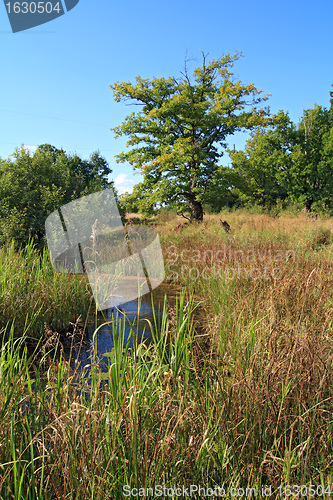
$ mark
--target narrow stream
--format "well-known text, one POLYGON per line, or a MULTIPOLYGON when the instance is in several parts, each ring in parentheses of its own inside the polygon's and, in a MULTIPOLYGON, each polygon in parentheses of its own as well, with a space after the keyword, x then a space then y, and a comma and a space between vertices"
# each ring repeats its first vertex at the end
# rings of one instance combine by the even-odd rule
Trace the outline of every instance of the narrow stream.
POLYGON ((93 351, 93 345, 96 345, 96 353, 97 359, 102 371, 106 371, 109 359, 108 353, 111 352, 114 346, 114 334, 116 334, 124 329, 124 348, 129 339, 129 348, 133 347, 133 336, 136 336, 137 343, 146 342, 148 345, 152 339, 150 324, 154 324, 154 315, 150 297, 148 295, 141 298, 139 306, 139 300, 129 301, 116 308, 106 310, 96 318, 93 318, 88 322, 84 342, 74 350, 72 357, 73 362, 75 360, 79 361, 81 367, 83 367, 91 362, 91 355, 93 351))
POLYGON ((167 293, 169 307, 175 304, 176 298, 180 292, 179 288, 164 284, 154 290, 152 299, 149 293, 145 295, 139 300, 133 300, 123 304, 115 308, 103 311, 103 314, 99 313, 97 317, 92 317, 87 325, 84 340, 71 354, 67 351, 66 359, 71 358, 71 363, 74 367, 75 361, 79 363, 79 369, 91 363, 91 356, 93 352, 93 344, 96 348, 96 354, 99 365, 102 371, 107 371, 109 363, 109 354, 112 350, 114 346, 114 331, 116 335, 120 328, 124 328, 124 348, 129 338, 129 348, 133 347, 133 334, 136 338, 136 342, 149 344, 152 340, 150 324, 154 325, 154 315, 153 306, 155 311, 155 316, 158 317, 163 308, 164 297, 167 293))

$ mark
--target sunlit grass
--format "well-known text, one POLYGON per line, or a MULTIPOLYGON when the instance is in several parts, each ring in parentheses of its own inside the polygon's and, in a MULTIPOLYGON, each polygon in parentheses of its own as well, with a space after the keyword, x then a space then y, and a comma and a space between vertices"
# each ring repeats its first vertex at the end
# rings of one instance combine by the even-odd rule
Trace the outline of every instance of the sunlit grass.
POLYGON ((40 253, 36 250, 31 240, 24 250, 16 251, 13 244, 0 248, 0 329, 13 324, 16 337, 20 337, 27 334, 36 340, 41 337, 45 330, 45 326, 55 331, 61 331, 67 328, 70 322, 74 322, 80 314, 84 318, 91 303, 91 294, 87 278, 81 275, 71 275, 54 271, 47 250, 40 253))
MULTIPOLYGON (((333 443, 333 272, 331 260, 333 222, 329 219, 312 221, 304 217, 294 218, 287 216, 274 219, 267 215, 221 214, 231 226, 231 233, 225 233, 219 222, 219 216, 207 216, 204 225, 190 225, 179 232, 173 232, 179 220, 165 217, 161 224, 154 220, 161 237, 169 281, 184 291, 173 308, 165 301, 150 323, 153 339, 149 345, 135 343, 131 350, 124 340, 124 323, 119 319, 113 323, 114 349, 108 354, 109 365, 107 373, 101 371, 93 352, 90 365, 82 371, 73 368, 62 358, 47 357, 42 345, 37 346, 46 359, 42 369, 38 366, 36 352, 29 357, 22 341, 16 340, 16 322, 8 327, 0 358, 0 498, 48 499, 59 498, 124 499, 123 487, 146 488, 198 485, 206 487, 224 486, 225 498, 233 497, 232 488, 256 488, 258 499, 265 484, 270 488, 272 498, 281 498, 278 489, 289 484, 325 486, 322 498, 330 498, 328 486, 332 485, 333 443)), ((39 279, 51 283, 51 274, 39 279)), ((26 322, 27 333, 34 328, 26 322)))

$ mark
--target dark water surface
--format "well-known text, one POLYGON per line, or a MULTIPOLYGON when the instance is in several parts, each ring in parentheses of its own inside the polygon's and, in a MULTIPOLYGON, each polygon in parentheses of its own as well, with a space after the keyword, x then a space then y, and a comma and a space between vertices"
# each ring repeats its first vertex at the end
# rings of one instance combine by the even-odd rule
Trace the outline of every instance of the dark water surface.
MULTIPOLYGON (((133 347, 133 336, 137 343, 145 342, 147 345, 152 341, 151 324, 154 326, 154 309, 156 318, 160 317, 163 306, 164 295, 168 292, 168 301, 174 302, 178 293, 174 290, 167 289, 163 286, 153 292, 153 299, 148 293, 139 300, 130 301, 112 309, 106 310, 88 322, 84 340, 81 344, 74 349, 71 355, 71 360, 72 364, 79 362, 79 370, 91 363, 91 356, 93 352, 93 344, 96 349, 95 354, 99 363, 101 370, 106 372, 109 362, 109 354, 114 347, 114 337, 120 334, 124 334, 124 348, 129 338, 129 348, 133 347)), ((69 353, 67 353, 67 358, 69 358, 69 353)))
POLYGON ((114 346, 114 335, 124 335, 124 348, 129 338, 129 347, 133 347, 133 336, 135 335, 138 343, 144 341, 148 343, 152 340, 150 322, 154 325, 153 309, 150 300, 141 298, 140 310, 138 300, 128 302, 116 308, 103 311, 103 316, 94 319, 88 323, 86 332, 85 341, 80 350, 77 350, 75 358, 79 361, 82 366, 90 363, 93 346, 95 344, 97 358, 102 369, 107 367, 108 361, 108 355, 112 350, 114 346))

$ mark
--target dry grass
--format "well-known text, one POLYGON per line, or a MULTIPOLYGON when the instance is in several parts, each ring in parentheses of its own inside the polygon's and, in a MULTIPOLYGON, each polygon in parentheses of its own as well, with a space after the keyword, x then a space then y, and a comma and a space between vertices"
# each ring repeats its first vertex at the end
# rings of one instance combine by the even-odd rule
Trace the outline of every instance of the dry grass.
POLYGON ((223 216, 231 226, 232 233, 227 235, 219 225, 219 216, 206 216, 204 225, 189 225, 180 235, 172 233, 169 228, 161 227, 165 258, 170 272, 169 279, 196 293, 204 302, 206 310, 205 321, 217 370, 223 375, 223 387, 228 388, 230 419, 225 431, 231 446, 237 449, 238 460, 246 470, 256 470, 255 475, 276 486, 287 481, 302 484, 311 480, 319 482, 321 471, 328 470, 332 464, 330 446, 327 439, 332 430, 332 373, 333 313, 332 220, 313 220, 304 216, 272 218, 264 215, 251 215, 234 213, 223 216))
MULTIPOLYGON (((178 233, 173 232, 179 219, 154 221, 161 237, 169 280, 202 303, 196 310, 190 299, 181 301, 169 311, 165 308, 153 325, 154 341, 149 348, 142 345, 130 352, 123 348, 120 325, 115 326, 116 349, 110 354, 109 373, 102 375, 93 361, 89 378, 71 372, 66 361, 53 364, 44 376, 10 345, 3 349, 0 364, 0 415, 1 493, 4 498, 113 498, 123 498, 123 486, 154 488, 160 484, 167 486, 198 484, 204 487, 224 486, 226 498, 233 498, 232 487, 256 489, 258 499, 265 484, 271 488, 270 498, 281 498, 279 488, 292 484, 327 488, 319 497, 330 498, 333 491, 333 330, 333 271, 331 261, 333 221, 286 217, 272 218, 265 215, 222 214, 232 228, 227 235, 219 223, 220 216, 207 216, 203 225, 190 225, 178 233)), ((195 493, 192 498, 204 498, 195 493)))

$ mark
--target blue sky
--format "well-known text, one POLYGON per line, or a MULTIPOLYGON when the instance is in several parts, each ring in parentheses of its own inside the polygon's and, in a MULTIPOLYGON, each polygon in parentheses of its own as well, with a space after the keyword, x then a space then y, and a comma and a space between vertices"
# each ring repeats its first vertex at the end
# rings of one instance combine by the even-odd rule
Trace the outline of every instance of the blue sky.
MULTIPOLYGON (((332 0, 307 1, 291 0, 287 1, 241 0, 226 1, 170 0, 165 3, 150 0, 119 2, 107 0, 80 0, 77 6, 65 15, 39 27, 12 34, 4 3, 0 3, 0 53, 1 57, 0 104, 0 157, 7 159, 21 143, 32 147, 46 142, 87 158, 97 148, 108 161, 120 193, 142 179, 139 174, 133 176, 132 166, 115 163, 114 156, 125 149, 126 139, 115 139, 109 128, 119 125, 127 114, 139 108, 115 102, 109 85, 117 81, 133 81, 138 73, 143 77, 180 76, 186 55, 192 68, 201 65, 201 51, 209 54, 208 59, 217 58, 226 53, 243 52, 243 57, 234 66, 235 76, 247 84, 252 83, 273 95, 267 103, 275 114, 280 108, 288 111, 292 120, 296 123, 304 110, 318 104, 328 107, 333 81, 333 4, 332 0)), ((230 137, 229 144, 244 147, 243 137, 230 137)))

